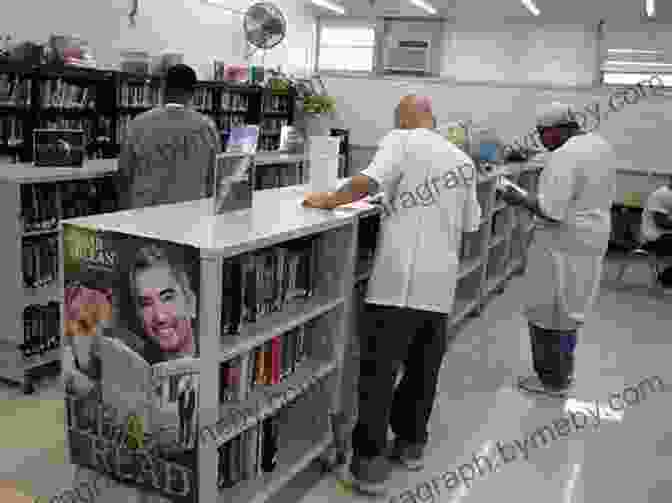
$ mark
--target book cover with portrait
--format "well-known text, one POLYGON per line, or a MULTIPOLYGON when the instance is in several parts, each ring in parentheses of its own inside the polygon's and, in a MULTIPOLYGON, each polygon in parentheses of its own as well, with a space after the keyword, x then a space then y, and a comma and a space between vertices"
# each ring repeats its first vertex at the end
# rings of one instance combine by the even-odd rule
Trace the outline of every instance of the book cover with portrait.
POLYGON ((63 370, 65 382, 68 437, 72 462, 105 474, 121 483, 159 494, 175 502, 197 502, 197 450, 199 378, 198 345, 198 329, 200 262, 198 249, 183 245, 109 232, 101 232, 65 223, 63 230, 65 300, 63 370))

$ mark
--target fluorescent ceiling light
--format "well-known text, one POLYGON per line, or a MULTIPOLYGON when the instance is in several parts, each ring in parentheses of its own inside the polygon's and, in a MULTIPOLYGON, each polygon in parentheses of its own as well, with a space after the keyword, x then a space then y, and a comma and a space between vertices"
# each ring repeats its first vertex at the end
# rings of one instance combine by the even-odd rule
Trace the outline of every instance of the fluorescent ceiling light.
POLYGON ((433 15, 437 15, 437 10, 432 6, 424 0, 410 0, 411 3, 417 7, 418 7, 433 15))
POLYGON ((645 0, 646 10, 646 15, 651 18, 655 16, 655 0, 645 0))
POLYGON ((313 4, 343 15, 345 14, 345 9, 344 7, 333 2, 329 0, 311 0, 313 4))
POLYGON ((540 11, 535 4, 533 0, 522 0, 522 4, 535 16, 539 16, 540 15, 540 11))

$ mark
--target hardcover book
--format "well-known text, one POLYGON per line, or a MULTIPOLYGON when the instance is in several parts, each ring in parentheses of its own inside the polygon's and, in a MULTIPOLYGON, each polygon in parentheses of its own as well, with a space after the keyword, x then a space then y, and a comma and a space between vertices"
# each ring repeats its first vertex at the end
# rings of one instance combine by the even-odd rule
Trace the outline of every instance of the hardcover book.
POLYGON ((66 383, 67 433, 70 455, 73 463, 96 471, 120 483, 136 487, 142 492, 159 494, 175 503, 197 502, 198 486, 197 455, 199 393, 198 312, 200 265, 198 249, 166 242, 82 228, 65 223, 63 229, 65 290, 63 371, 66 383))

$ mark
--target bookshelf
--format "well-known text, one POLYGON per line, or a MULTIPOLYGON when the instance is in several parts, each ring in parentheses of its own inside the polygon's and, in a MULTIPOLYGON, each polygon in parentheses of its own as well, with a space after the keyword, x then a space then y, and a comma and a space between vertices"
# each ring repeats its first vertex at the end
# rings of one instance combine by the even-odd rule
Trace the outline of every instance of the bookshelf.
MULTIPOLYGON (((27 163, 32 160, 32 131, 38 127, 57 128, 82 128, 86 133, 90 157, 113 157, 117 155, 128 122, 135 116, 163 103, 163 85, 161 77, 149 75, 145 76, 109 70, 88 69, 50 65, 32 66, 0 62, 0 153, 27 163)), ((219 128, 225 142, 229 128, 244 124, 259 124, 261 129, 259 149, 265 151, 277 150, 280 138, 280 126, 294 123, 295 90, 291 88, 283 92, 246 84, 235 84, 219 81, 200 81, 197 85, 194 104, 199 111, 211 117, 219 128)))
POLYGON ((3 248, 3 261, 0 270, 0 279, 6 291, 4 304, 6 325, 0 343, 0 378, 22 384, 25 393, 32 393, 34 374, 47 365, 57 364, 60 359, 59 323, 61 298, 58 286, 58 238, 61 231, 60 222, 62 218, 116 210, 117 201, 116 190, 112 177, 107 176, 116 172, 116 160, 91 160, 82 168, 49 168, 34 167, 30 164, 0 164, 0 200, 3 205, 0 228, 5 229, 6 242, 3 248))
MULTIPOLYGON (((177 443, 175 411, 175 384, 155 390, 158 397, 169 397, 161 407, 149 395, 136 403, 139 411, 151 408, 144 431, 166 446, 156 455, 184 467, 192 488, 173 501, 229 501, 262 503, 311 463, 328 455, 334 436, 331 418, 339 412, 341 371, 348 337, 356 236, 356 216, 303 208, 296 186, 254 192, 252 210, 212 217, 209 199, 74 219, 65 222, 62 237, 63 257, 71 257, 79 248, 77 238, 96 244, 86 260, 79 256, 81 266, 95 256, 115 256, 120 272, 139 249, 156 245, 182 257, 182 268, 189 273, 197 307, 192 323, 195 343, 194 359, 180 358, 152 365, 153 375, 160 365, 170 376, 186 372, 198 375, 196 425, 198 444, 170 456, 168 446, 177 443)), ((107 356, 102 356, 100 377, 103 400, 112 404, 111 390, 117 389, 116 409, 132 402, 123 391, 125 380, 140 381, 130 376, 136 364, 106 366, 107 356)), ((92 467, 83 436, 71 429, 68 436, 74 463, 92 467)), ((70 288, 70 280, 81 281, 88 288, 95 288, 86 278, 93 271, 64 265, 64 288, 70 288)), ((122 333, 120 326, 131 326, 120 307, 106 334, 122 333)), ((106 282, 96 275, 98 289, 106 282)), ((107 272, 112 276, 121 277, 116 269, 107 272)), ((135 276, 136 286, 144 281, 135 276)))

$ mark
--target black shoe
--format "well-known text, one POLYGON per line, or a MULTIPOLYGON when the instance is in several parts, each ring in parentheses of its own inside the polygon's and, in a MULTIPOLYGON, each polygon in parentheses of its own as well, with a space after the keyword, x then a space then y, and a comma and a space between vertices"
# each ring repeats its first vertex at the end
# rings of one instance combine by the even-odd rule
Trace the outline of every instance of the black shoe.
POLYGON ((388 460, 383 456, 379 456, 372 458, 366 458, 354 456, 350 465, 350 474, 352 478, 352 483, 354 487, 363 493, 371 495, 385 495, 388 490, 387 484, 390 477, 391 468, 388 460))
POLYGON ((408 470, 417 471, 424 469, 424 452, 425 444, 417 443, 410 443, 397 438, 395 438, 390 457, 393 460, 405 466, 408 470))

